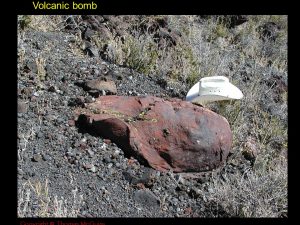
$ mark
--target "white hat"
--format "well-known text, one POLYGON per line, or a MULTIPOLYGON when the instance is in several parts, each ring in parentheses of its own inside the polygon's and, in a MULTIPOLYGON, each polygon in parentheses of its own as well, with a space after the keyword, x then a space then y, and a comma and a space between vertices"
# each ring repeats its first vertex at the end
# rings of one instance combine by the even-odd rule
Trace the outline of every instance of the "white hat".
POLYGON ((224 100, 239 99, 243 98, 243 94, 237 87, 230 83, 228 78, 223 76, 210 76, 212 77, 207 77, 203 78, 190 89, 186 97, 186 100, 195 103, 204 104, 210 102, 219 101, 224 100))

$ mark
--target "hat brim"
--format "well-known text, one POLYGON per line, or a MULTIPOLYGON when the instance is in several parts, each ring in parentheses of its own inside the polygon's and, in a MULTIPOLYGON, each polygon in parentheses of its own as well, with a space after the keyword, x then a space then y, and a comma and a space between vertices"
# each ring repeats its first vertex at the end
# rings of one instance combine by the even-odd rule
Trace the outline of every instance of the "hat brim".
POLYGON ((239 99, 243 98, 243 94, 237 87, 230 83, 228 83, 224 86, 222 86, 219 93, 210 93, 209 90, 207 92, 203 91, 201 95, 199 95, 200 82, 198 82, 189 90, 186 97, 186 101, 194 102, 198 102, 217 101, 226 100, 239 99))

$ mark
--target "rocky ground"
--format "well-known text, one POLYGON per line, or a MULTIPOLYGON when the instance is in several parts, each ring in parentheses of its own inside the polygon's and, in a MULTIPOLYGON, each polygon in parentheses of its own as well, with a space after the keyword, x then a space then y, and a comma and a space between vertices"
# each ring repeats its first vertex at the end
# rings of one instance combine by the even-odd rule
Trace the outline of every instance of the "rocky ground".
MULTIPOLYGON (((219 207, 211 197, 218 189, 213 189, 211 185, 218 179, 228 180, 227 174, 243 173, 251 168, 251 161, 241 157, 238 162, 233 161, 220 171, 207 173, 199 179, 193 179, 179 173, 157 171, 141 164, 132 157, 124 156, 124 151, 111 141, 85 133, 80 133, 75 124, 76 117, 74 110, 94 101, 98 95, 109 94, 109 91, 92 92, 81 85, 83 82, 101 77, 109 77, 116 85, 117 95, 132 96, 140 96, 151 95, 164 98, 174 97, 183 99, 191 85, 185 81, 170 82, 167 74, 162 74, 158 76, 154 74, 144 75, 137 70, 108 59, 94 46, 77 46, 80 33, 82 43, 91 43, 86 32, 86 27, 79 28, 71 27, 72 23, 68 21, 69 27, 65 26, 60 30, 52 31, 42 31, 38 29, 19 27, 18 48, 18 214, 22 217, 60 216, 73 217, 185 217, 232 216, 226 208, 219 207)), ((274 116, 278 111, 279 104, 284 107, 285 103, 278 99, 278 104, 274 106, 270 103, 268 110, 273 110, 274 116)), ((278 149, 283 144, 276 139, 272 144, 278 149)), ((278 82, 284 87, 285 78, 283 74, 278 82)), ((286 121, 286 116, 279 113, 282 121, 286 121)), ((247 68, 245 68, 243 77, 247 80, 247 68)), ((273 79, 270 86, 277 80, 273 79)), ((235 143, 234 149, 239 149, 235 143)), ((103 21, 109 19, 102 17, 103 21)))

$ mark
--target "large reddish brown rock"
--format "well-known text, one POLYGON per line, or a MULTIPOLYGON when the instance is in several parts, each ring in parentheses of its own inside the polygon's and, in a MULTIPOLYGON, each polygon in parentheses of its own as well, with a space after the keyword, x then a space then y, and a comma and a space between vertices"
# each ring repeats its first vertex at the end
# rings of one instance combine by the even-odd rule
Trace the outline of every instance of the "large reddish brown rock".
POLYGON ((127 155, 132 155, 141 161, 160 171, 164 171, 172 169, 175 172, 199 172, 212 170, 220 166, 225 162, 231 147, 232 139, 232 135, 229 124, 225 118, 207 109, 182 100, 176 99, 165 100, 160 98, 150 96, 144 97, 114 96, 101 96, 95 102, 88 105, 87 109, 81 109, 77 124, 92 133, 111 140, 124 150, 127 155))

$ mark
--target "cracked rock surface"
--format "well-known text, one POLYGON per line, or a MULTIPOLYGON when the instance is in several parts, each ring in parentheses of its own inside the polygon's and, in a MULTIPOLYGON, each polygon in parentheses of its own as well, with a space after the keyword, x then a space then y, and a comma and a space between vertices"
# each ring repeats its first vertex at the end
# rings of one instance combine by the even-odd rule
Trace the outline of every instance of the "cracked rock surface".
POLYGON ((209 171, 217 168, 225 162, 231 148, 232 136, 228 122, 225 118, 207 109, 179 99, 172 99, 166 100, 152 96, 140 97, 118 96, 101 96, 93 103, 87 105, 88 111, 81 110, 82 112, 79 117, 78 122, 79 128, 85 129, 92 134, 97 135, 101 137, 110 139, 124 150, 127 155, 131 155, 155 169, 162 171, 172 170, 175 172, 200 172, 209 171))

